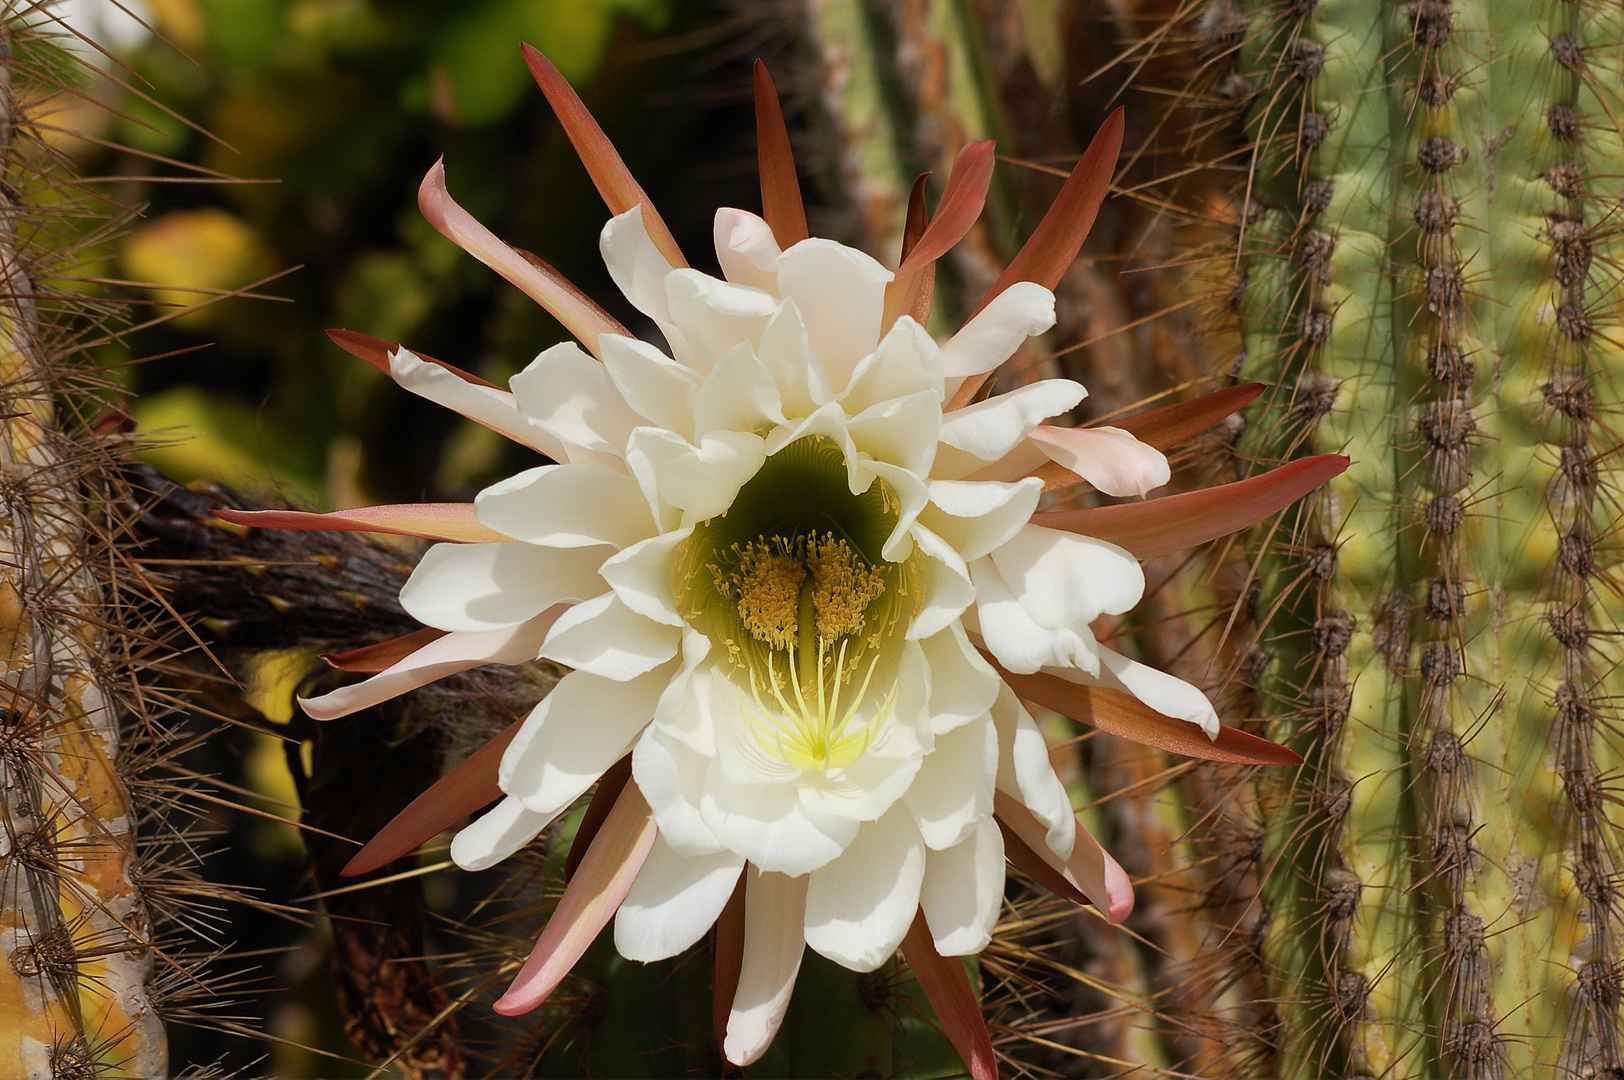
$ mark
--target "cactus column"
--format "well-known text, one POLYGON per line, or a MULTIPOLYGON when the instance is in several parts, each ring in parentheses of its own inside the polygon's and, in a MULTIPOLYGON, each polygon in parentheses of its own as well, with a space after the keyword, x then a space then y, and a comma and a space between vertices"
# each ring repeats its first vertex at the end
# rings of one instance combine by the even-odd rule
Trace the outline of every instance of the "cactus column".
POLYGON ((1259 708, 1309 760, 1299 775, 1260 781, 1268 820, 1265 961, 1279 1013, 1269 1041, 1278 1075, 1402 1076, 1595 1075, 1620 1066, 1615 829, 1601 787, 1618 765, 1607 736, 1621 686, 1612 643, 1621 606, 1612 567, 1622 358, 1615 343, 1618 247, 1620 23, 1612 9, 1557 1, 1385 3, 1298 0, 1250 4, 1238 71, 1253 91, 1245 128, 1252 151, 1243 241, 1243 376, 1271 381, 1275 392, 1251 420, 1244 448, 1259 461, 1340 449, 1355 461, 1304 517, 1287 520, 1259 552, 1259 708))
POLYGON ((132 878, 135 827, 129 796, 115 766, 119 724, 107 691, 105 612, 96 575, 87 568, 97 543, 85 525, 84 483, 103 462, 94 444, 77 444, 56 425, 58 387, 46 358, 27 256, 19 242, 18 219, 30 211, 13 199, 15 105, 9 77, 10 34, 0 27, 6 53, 0 66, 0 168, 9 180, 0 199, 0 573, 0 1075, 9 1077, 162 1076, 166 1071, 164 1030, 147 992, 153 965, 150 922, 132 878))

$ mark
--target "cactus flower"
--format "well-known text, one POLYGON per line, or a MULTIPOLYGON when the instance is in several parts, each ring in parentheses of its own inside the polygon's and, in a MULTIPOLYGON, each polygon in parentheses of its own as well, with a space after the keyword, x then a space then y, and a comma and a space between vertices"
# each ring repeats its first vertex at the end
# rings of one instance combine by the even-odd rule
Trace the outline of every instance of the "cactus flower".
POLYGON ((1024 341, 1054 325, 1053 286, 1074 257, 1106 189, 1121 137, 1119 117, 1102 131, 1038 233, 959 332, 939 344, 923 327, 931 262, 965 234, 980 210, 992 164, 991 143, 965 147, 931 223, 915 231, 896 271, 836 241, 808 237, 775 95, 758 67, 765 215, 722 208, 713 229, 720 278, 689 268, 663 224, 569 87, 538 53, 526 55, 613 212, 600 242, 613 281, 664 336, 664 348, 633 337, 548 267, 496 239, 452 201, 437 164, 419 197, 431 223, 551 310, 578 339, 546 349, 503 390, 411 351, 340 331, 334 339, 388 371, 399 384, 534 449, 552 461, 494 484, 468 506, 382 507, 327 516, 272 512, 227 515, 248 524, 397 531, 434 539, 400 598, 428 631, 340 658, 374 677, 302 703, 312 717, 332 720, 470 666, 547 659, 571 669, 526 719, 444 778, 361 853, 351 871, 371 870, 500 796, 496 805, 456 835, 451 854, 465 869, 487 868, 523 847, 597 784, 570 882, 536 949, 496 1009, 513 1014, 540 1005, 611 918, 618 951, 639 962, 676 956, 721 922, 738 967, 718 973, 719 1039, 729 1061, 745 1066, 765 1052, 783 1018, 806 945, 856 972, 875 969, 903 947, 975 1076, 997 1070, 961 965, 940 959, 981 951, 999 914, 1007 857, 1040 881, 1120 922, 1134 897, 1123 870, 1078 823, 1023 698, 1152 745, 1225 761, 1285 762, 1294 754, 1221 725, 1201 691, 1102 645, 1090 624, 1134 607, 1145 588, 1139 557, 1216 537, 1279 509, 1342 467, 1332 456, 1224 489, 1088 511, 1039 512, 1045 487, 1086 483, 1111 495, 1143 495, 1169 479, 1163 445, 1229 413, 1235 396, 1159 411, 1133 430, 1045 426, 1085 397, 1079 383, 1051 378, 977 401, 980 386, 1024 341))

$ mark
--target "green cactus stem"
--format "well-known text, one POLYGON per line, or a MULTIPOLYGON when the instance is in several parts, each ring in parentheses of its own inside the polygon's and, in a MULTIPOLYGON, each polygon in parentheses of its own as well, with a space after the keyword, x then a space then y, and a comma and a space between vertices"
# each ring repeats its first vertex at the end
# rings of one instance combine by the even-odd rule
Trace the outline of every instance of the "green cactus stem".
POLYGON ((1251 420, 1241 450, 1259 462, 1330 450, 1351 454, 1354 466, 1260 549, 1253 647, 1257 710, 1309 760, 1299 773, 1259 781, 1266 821, 1263 961, 1277 1013, 1263 1038, 1279 1075, 1453 1076, 1605 1075, 1620 1067, 1616 831, 1603 791, 1618 762, 1609 734, 1620 687, 1613 645, 1620 607, 1612 572, 1621 372, 1616 306, 1620 27, 1616 10, 1563 2, 1358 4, 1343 0, 1248 3, 1236 71, 1249 95, 1247 197, 1243 210, 1242 375, 1274 386, 1251 420))

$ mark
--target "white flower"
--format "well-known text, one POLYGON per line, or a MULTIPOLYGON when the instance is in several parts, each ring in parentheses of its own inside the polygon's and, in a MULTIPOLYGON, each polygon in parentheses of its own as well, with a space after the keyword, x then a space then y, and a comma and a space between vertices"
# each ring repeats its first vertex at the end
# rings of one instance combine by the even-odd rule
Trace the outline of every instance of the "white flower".
MULTIPOLYGON (((665 337, 665 350, 631 336, 547 269, 517 255, 451 202, 437 165, 420 200, 436 226, 552 310, 581 341, 549 347, 502 390, 410 352, 340 331, 334 339, 387 370, 405 388, 456 410, 553 460, 483 490, 473 506, 383 507, 329 516, 277 512, 225 515, 252 525, 395 530, 445 541, 430 548, 400 594, 404 608, 433 632, 351 653, 346 663, 374 678, 303 703, 312 717, 334 719, 470 666, 548 659, 572 669, 525 720, 433 787, 359 855, 352 871, 376 868, 501 794, 501 802, 454 838, 452 856, 469 870, 492 866, 530 841, 596 784, 607 814, 526 967, 496 1008, 516 1013, 540 1004, 611 916, 622 955, 651 962, 692 946, 740 895, 743 959, 723 1044, 728 1060, 746 1065, 764 1052, 784 1014, 805 944, 857 972, 879 967, 902 945, 975 1075, 991 1075, 992 1055, 961 968, 939 960, 982 950, 999 913, 1006 856, 1042 882, 1120 921, 1134 900, 1126 874, 1078 823, 1023 697, 1161 748, 1232 761, 1291 761, 1290 752, 1221 726, 1200 690, 1102 646, 1090 626, 1136 605, 1145 585, 1137 557, 1219 536, 1283 506, 1341 466, 1322 458, 1223 489, 1098 510, 1037 514, 1047 477, 1140 496, 1169 478, 1165 457, 1125 429, 1043 427, 1085 397, 1078 383, 1049 379, 971 403, 987 375, 1054 322, 1053 282, 1075 254, 1109 177, 1121 122, 1114 118, 1022 255, 960 332, 939 345, 909 313, 923 272, 975 219, 992 161, 990 143, 966 148, 931 225, 895 275, 869 256, 829 240, 796 237, 782 249, 768 220, 738 209, 717 212, 714 237, 722 279, 689 268, 601 136, 576 140, 615 214, 602 232, 602 255, 617 285, 665 337)), ((1157 414, 1166 434, 1197 430, 1249 400, 1245 392, 1157 414)), ((529 59, 573 136, 597 131, 552 68, 529 59)), ((764 202, 793 237, 799 202, 764 180, 764 202)))
MULTIPOLYGON (((1139 562, 1117 545, 1030 524, 1044 482, 974 479, 1018 448, 1040 422, 1082 400, 1081 385, 1051 379, 943 417, 943 403, 965 375, 994 370, 1027 337, 1053 325, 1053 294, 1030 282, 1008 290, 943 347, 906 314, 881 327, 888 271, 863 252, 814 238, 780 252, 765 221, 738 209, 717 213, 717 252, 726 281, 664 263, 634 206, 604 228, 602 254, 628 299, 663 330, 672 356, 632 337, 601 337, 602 363, 572 343, 551 347, 515 378, 504 424, 561 459, 485 489, 475 502, 478 522, 514 540, 495 544, 441 544, 429 552, 402 592, 403 606, 422 623, 505 647, 532 627, 539 655, 574 669, 526 720, 501 762, 503 805, 455 839, 453 857, 471 869, 490 865, 535 836, 627 751, 659 833, 617 921, 615 941, 623 956, 647 962, 680 953, 710 928, 745 871, 807 879, 787 902, 803 908, 805 942, 852 970, 869 971, 893 955, 921 906, 942 954, 979 952, 998 914, 1005 850, 992 813, 1001 757, 1004 788, 1045 825, 1048 848, 1064 861, 1076 842, 1069 803, 1031 719, 971 643, 970 632, 1011 672, 1061 666, 1097 678, 1105 651, 1088 628, 1097 617, 1131 609, 1144 589, 1139 562)), ((423 361, 402 350, 390 362, 401 383, 435 397, 423 361)), ((792 983, 800 953, 792 952, 768 982, 792 983)), ((1128 900, 1100 895, 1101 907, 1118 915, 1128 900)), ((1217 722, 1198 693, 1200 721, 1217 722)))

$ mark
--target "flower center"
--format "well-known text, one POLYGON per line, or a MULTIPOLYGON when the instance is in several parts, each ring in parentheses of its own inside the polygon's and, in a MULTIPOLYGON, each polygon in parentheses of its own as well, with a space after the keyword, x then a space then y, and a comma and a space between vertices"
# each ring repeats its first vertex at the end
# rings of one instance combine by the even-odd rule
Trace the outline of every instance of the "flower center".
POLYGON ((719 594, 737 603, 741 621, 754 639, 777 649, 791 649, 802 642, 801 628, 810 627, 819 642, 830 642, 862 632, 867 607, 885 591, 885 574, 858 555, 847 540, 829 533, 809 536, 760 538, 730 552, 734 559, 709 565, 719 594))
POLYGON ((879 551, 897 521, 897 502, 887 486, 877 480, 857 496, 848 490, 844 458, 837 446, 820 436, 795 441, 768 460, 724 514, 697 526, 680 559, 678 600, 689 623, 708 635, 751 696, 743 705, 743 719, 756 747, 773 758, 797 768, 827 769, 848 766, 861 757, 888 720, 896 700, 895 645, 915 606, 914 567, 879 559, 879 551))

